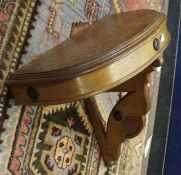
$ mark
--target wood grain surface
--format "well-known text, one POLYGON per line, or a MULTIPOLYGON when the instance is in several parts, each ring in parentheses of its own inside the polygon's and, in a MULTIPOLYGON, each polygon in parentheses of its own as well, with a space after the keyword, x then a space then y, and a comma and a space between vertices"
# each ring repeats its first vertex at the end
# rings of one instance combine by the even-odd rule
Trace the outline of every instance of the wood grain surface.
POLYGON ((156 60, 169 43, 170 36, 166 26, 166 17, 164 14, 151 10, 142 10, 107 16, 91 25, 81 32, 71 37, 47 52, 38 56, 36 60, 31 62, 15 72, 10 77, 9 84, 14 98, 17 104, 51 104, 62 103, 84 99, 101 92, 106 91, 128 80, 143 70, 156 60), (33 87, 38 92, 38 98, 32 99, 28 96, 27 91, 28 87, 33 87), (153 45, 155 37, 159 40, 160 46, 158 50, 155 49, 153 45))

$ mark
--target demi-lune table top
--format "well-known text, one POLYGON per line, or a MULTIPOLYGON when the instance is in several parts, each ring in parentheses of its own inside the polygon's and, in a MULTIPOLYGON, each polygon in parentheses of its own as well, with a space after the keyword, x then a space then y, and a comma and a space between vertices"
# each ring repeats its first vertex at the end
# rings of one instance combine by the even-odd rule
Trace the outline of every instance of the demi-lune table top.
POLYGON ((36 56, 36 59, 16 71, 10 76, 9 85, 16 102, 26 104, 51 104, 67 102, 83 99, 104 91, 106 91, 126 81, 142 71, 157 59, 160 54, 165 48, 168 45, 170 38, 166 25, 166 16, 162 13, 151 10, 141 10, 137 11, 127 12, 119 14, 115 14, 107 16, 90 25, 78 34, 72 36, 60 44, 46 52, 36 56), (34 91, 34 97, 30 94, 34 91))

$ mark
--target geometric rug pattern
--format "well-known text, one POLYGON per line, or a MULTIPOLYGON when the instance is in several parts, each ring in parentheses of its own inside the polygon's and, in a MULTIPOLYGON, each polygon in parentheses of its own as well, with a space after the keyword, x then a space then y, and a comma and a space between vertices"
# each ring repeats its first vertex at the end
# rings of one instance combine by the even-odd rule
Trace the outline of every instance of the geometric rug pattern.
MULTIPOLYGON (((76 33, 83 29, 77 25, 81 22, 86 22, 91 23, 101 18, 106 15, 135 9, 150 8, 162 10, 164 6, 164 0, 157 1, 155 0, 145 1, 121 0, 70 0, 66 1, 62 0, 27 0, 26 2, 21 0, 1 0, 0 3, 0 92, 0 152, 0 175, 6 175, 10 174, 21 175, 37 175, 41 174, 68 175, 78 174, 87 175, 101 175, 105 173, 120 175, 136 175, 140 174, 147 130, 147 122, 143 131, 136 138, 128 140, 122 144, 120 157, 113 167, 108 171, 101 157, 98 145, 88 116, 85 109, 83 101, 79 101, 71 103, 48 106, 15 106, 14 101, 9 98, 9 92, 6 84, 10 73, 33 59, 35 55, 40 54, 62 42, 69 37, 71 33, 76 33)), ((115 93, 104 93, 96 96, 97 104, 102 114, 105 126, 111 109, 119 98, 119 94, 115 93)), ((146 117, 148 123, 149 117, 149 113, 146 117)))

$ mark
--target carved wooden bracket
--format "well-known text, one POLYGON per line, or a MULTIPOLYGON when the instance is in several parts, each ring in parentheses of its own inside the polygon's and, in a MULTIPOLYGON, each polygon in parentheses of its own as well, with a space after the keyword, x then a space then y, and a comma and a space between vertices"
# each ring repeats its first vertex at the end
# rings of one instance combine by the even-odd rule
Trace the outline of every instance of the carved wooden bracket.
POLYGON ((166 18, 165 14, 151 10, 140 10, 107 16, 102 19, 97 21, 91 25, 87 23, 82 24, 78 23, 73 24, 70 38, 41 55, 37 55, 35 60, 24 66, 10 75, 8 83, 16 104, 40 105, 57 104, 81 100, 85 100, 86 107, 92 122, 94 129, 104 160, 108 162, 115 160, 119 157, 121 143, 126 139, 134 137, 140 133, 144 125, 144 119, 142 116, 146 114, 150 108, 149 88, 148 85, 150 77, 150 73, 163 63, 163 59, 159 58, 171 39, 166 24, 166 18), (115 106, 110 114, 107 125, 106 132, 101 120, 102 117, 94 99, 95 95, 106 91, 117 92, 128 92, 126 96, 121 99, 115 106))
POLYGON ((131 79, 120 85, 108 91, 115 92, 128 92, 126 96, 121 99, 117 103, 112 110, 109 117, 107 125, 107 131, 105 131, 103 124, 101 120, 102 116, 98 108, 94 97, 89 98, 85 100, 86 107, 92 122, 96 136, 100 146, 101 151, 105 161, 108 162, 115 160, 117 160, 120 154, 121 143, 127 139, 132 138, 138 135, 142 130, 145 123, 144 115, 149 111, 150 107, 150 96, 149 92, 150 80, 150 76, 151 72, 155 70, 155 67, 161 66, 163 62, 163 58, 158 58, 155 62, 142 72, 137 75, 131 79))

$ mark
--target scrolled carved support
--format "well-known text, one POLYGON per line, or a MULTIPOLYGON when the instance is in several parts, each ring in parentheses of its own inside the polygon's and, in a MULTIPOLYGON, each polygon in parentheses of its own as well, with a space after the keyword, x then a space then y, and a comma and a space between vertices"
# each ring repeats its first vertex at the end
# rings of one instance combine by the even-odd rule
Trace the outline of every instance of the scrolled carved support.
POLYGON ((141 132, 144 126, 145 121, 143 116, 149 111, 150 107, 150 91, 149 93, 151 72, 155 70, 155 67, 160 67, 163 63, 163 58, 159 58, 154 62, 146 69, 131 79, 114 88, 108 91, 115 92, 129 92, 121 99, 117 103, 112 110, 109 117, 107 125, 107 131, 105 131, 104 127, 101 120, 102 117, 98 108, 94 97, 85 100, 86 107, 92 122, 96 136, 100 146, 101 152, 105 161, 109 162, 117 160, 120 154, 121 145, 126 139, 135 137, 141 132))
POLYGON ((144 76, 139 76, 137 80, 136 81, 135 87, 136 89, 134 91, 130 92, 117 103, 113 109, 109 117, 109 119, 107 125, 106 139, 105 146, 105 152, 104 159, 107 161, 117 160, 120 154, 121 143, 125 141, 125 139, 131 138, 136 136, 140 133, 143 128, 144 124, 144 121, 142 116, 146 114, 149 111, 150 107, 149 88, 147 79, 147 75, 145 73, 145 78, 144 76), (143 81, 143 77, 144 77, 144 83, 143 81))

